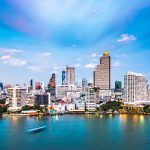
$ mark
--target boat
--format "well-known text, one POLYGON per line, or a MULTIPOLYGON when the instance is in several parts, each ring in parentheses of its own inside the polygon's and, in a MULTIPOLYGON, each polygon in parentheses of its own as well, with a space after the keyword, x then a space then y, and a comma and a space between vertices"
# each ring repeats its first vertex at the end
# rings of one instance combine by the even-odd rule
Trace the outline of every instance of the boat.
POLYGON ((46 126, 41 126, 41 127, 30 129, 28 131, 29 133, 33 133, 40 132, 46 129, 46 126))

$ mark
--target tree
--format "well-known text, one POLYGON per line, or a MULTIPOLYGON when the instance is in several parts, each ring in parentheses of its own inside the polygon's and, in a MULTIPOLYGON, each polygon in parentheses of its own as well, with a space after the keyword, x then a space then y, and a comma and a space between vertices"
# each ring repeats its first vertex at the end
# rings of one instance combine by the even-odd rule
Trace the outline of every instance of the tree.
POLYGON ((118 111, 120 109, 122 109, 122 105, 121 107, 122 103, 121 102, 115 101, 108 101, 107 103, 100 106, 101 110, 106 111, 110 110, 115 111, 115 110, 118 111))
POLYGON ((143 109, 145 111, 143 112, 150 113, 150 105, 145 105, 143 109))

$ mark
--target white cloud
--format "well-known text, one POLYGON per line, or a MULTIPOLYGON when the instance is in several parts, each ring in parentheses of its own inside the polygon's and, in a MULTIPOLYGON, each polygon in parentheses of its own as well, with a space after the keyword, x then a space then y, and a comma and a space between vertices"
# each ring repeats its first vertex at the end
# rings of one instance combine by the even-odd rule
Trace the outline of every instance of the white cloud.
POLYGON ((120 67, 121 66, 121 62, 120 61, 117 61, 113 62, 112 66, 115 67, 120 67))
POLYGON ((74 67, 79 68, 80 68, 80 64, 75 64, 74 67))
POLYGON ((121 38, 116 41, 120 43, 122 42, 125 42, 137 40, 135 39, 137 38, 133 35, 123 34, 119 37, 121 38))
POLYGON ((6 64, 12 66, 21 67, 27 64, 27 61, 23 59, 12 57, 14 56, 7 55, 3 55, 5 56, 1 56, 0 59, 3 63, 4 64, 6 64))
POLYGON ((9 55, 3 55, 5 56, 1 56, 0 59, 2 60, 6 60, 11 58, 11 56, 9 55))
POLYGON ((0 51, 4 53, 7 53, 11 55, 12 54, 18 53, 22 53, 24 51, 22 50, 12 49, 4 48, 0 48, 0 51))
POLYGON ((85 67, 86 68, 96 68, 94 67, 98 64, 88 63, 90 64, 86 64, 85 67))
POLYGON ((42 53, 42 56, 46 57, 51 55, 51 53, 49 52, 44 52, 46 53, 42 53))
POLYGON ((94 58, 98 56, 96 53, 92 53, 91 56, 91 57, 95 57, 94 58))
POLYGON ((27 69, 28 69, 35 72, 40 72, 41 71, 41 67, 37 66, 28 66, 27 69))

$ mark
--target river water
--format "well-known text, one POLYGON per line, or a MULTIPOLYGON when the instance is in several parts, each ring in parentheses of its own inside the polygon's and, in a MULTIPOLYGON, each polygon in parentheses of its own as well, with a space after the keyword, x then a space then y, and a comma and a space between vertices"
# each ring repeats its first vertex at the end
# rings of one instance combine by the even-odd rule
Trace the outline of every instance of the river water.
POLYGON ((129 115, 123 114, 125 115, 73 115, 53 116, 40 118, 36 117, 19 117, 13 116, 0 118, 0 150, 131 150, 150 150, 150 116, 138 115, 129 115), (27 132, 28 129, 39 127, 45 125, 48 127, 44 131, 37 133, 32 134, 27 132))

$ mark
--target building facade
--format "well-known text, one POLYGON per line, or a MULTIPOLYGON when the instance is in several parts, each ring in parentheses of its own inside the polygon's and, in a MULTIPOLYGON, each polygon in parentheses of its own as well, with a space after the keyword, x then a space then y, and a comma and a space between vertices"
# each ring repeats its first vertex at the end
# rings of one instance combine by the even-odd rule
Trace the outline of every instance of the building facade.
POLYGON ((93 74, 94 76, 93 78, 94 86, 97 87, 102 90, 110 90, 111 88, 111 59, 109 55, 109 52, 108 51, 104 51, 103 55, 100 59, 100 64, 97 65, 93 74))
POLYGON ((120 81, 115 81, 115 92, 121 92, 122 90, 122 82, 120 81))
POLYGON ((55 73, 53 73, 48 84, 48 87, 47 92, 51 93, 51 96, 54 97, 56 96, 55 87, 56 89, 56 78, 55 73))
POLYGON ((41 106, 39 105, 43 105, 50 106, 51 102, 50 95, 50 93, 42 93, 40 94, 36 94, 35 97, 35 104, 41 106))
POLYGON ((21 109, 22 106, 26 105, 26 101, 27 95, 26 90, 25 88, 21 88, 18 86, 14 86, 16 87, 8 88, 9 107, 10 112, 11 111, 15 111, 21 109))
POLYGON ((66 84, 69 85, 74 85, 75 83, 75 68, 73 67, 68 67, 67 65, 66 70, 66 84))
POLYGON ((65 85, 66 83, 66 72, 64 71, 62 71, 62 85, 65 85))
POLYGON ((125 93, 124 102, 129 103, 144 103, 148 101, 147 96, 147 81, 144 75, 143 75, 139 73, 129 72, 124 75, 124 91, 125 93))
POLYGON ((82 87, 86 87, 88 84, 86 79, 84 77, 82 80, 82 87))

